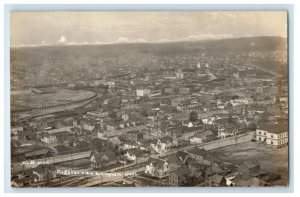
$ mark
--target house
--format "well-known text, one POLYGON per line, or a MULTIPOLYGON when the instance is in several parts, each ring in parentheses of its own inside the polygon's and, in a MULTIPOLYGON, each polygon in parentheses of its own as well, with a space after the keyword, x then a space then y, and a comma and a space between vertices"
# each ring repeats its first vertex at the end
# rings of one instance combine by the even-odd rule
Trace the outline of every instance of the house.
POLYGON ((261 178, 253 177, 255 178, 251 178, 247 180, 239 180, 236 182, 236 186, 241 187, 264 187, 269 186, 269 183, 266 182, 260 179, 261 178))
POLYGON ((169 164, 166 160, 150 157, 146 163, 145 175, 146 173, 147 175, 159 178, 161 178, 165 177, 169 175, 169 164))
POLYGON ((92 152, 90 156, 91 166, 94 168, 100 168, 109 166, 117 163, 117 158, 116 154, 113 151, 107 150, 104 152, 92 152))
POLYGON ((205 117, 207 118, 202 118, 202 120, 204 124, 208 124, 212 125, 215 119, 215 117, 205 117))
POLYGON ((168 131, 169 130, 166 130, 162 129, 161 125, 156 125, 152 127, 148 127, 147 130, 148 128, 148 136, 146 136, 150 139, 156 139, 164 137, 164 136, 169 134, 168 131))
POLYGON ((70 129, 71 134, 76 135, 82 135, 86 133, 84 132, 83 129, 80 128, 82 127, 76 126, 71 128, 70 129))
POLYGON ((97 132, 97 137, 98 139, 102 139, 107 140, 107 136, 105 135, 105 131, 101 130, 97 132))
POLYGON ((131 125, 131 126, 136 127, 138 125, 142 124, 143 122, 141 118, 139 117, 131 116, 128 121, 131 125))
POLYGON ((288 142, 288 125, 285 123, 280 123, 276 124, 272 123, 268 122, 270 123, 265 123, 258 126, 260 127, 256 129, 256 140, 259 141, 265 142, 269 145, 271 145, 279 148, 282 147, 287 146, 288 142))
POLYGON ((22 142, 16 139, 11 138, 11 146, 15 148, 17 148, 21 146, 22 146, 22 142))
POLYGON ((178 186, 183 185, 183 183, 186 179, 189 174, 190 174, 190 170, 188 167, 187 161, 190 157, 191 158, 189 154, 183 151, 178 151, 174 156, 174 154, 169 156, 168 158, 170 174, 169 179, 169 184, 173 186, 178 186))
POLYGON ((118 137, 112 137, 110 138, 109 138, 107 142, 113 146, 113 147, 117 147, 118 146, 122 143, 118 137))
POLYGON ((193 138, 190 139, 190 143, 193 144, 200 144, 207 141, 211 140, 213 137, 213 132, 209 130, 206 130, 206 131, 198 133, 195 133, 193 137, 193 138))
POLYGON ((40 164, 34 168, 28 169, 18 174, 17 177, 13 178, 12 179, 12 186, 17 187, 22 187, 33 184, 34 182, 41 181, 50 180, 56 178, 56 168, 54 165, 50 164, 40 164))
POLYGON ((190 172, 189 168, 185 166, 182 166, 176 169, 171 171, 169 177, 169 184, 173 186, 179 186, 183 185, 186 180, 188 177, 190 173, 190 172))
POLYGON ((269 186, 269 183, 259 177, 245 177, 240 174, 236 174, 235 176, 228 177, 227 180, 227 185, 230 186, 247 187, 254 187, 269 186), (229 181, 228 179, 229 177, 229 181))
POLYGON ((236 135, 239 131, 239 130, 238 126, 233 123, 224 123, 226 124, 219 125, 218 130, 218 137, 220 138, 224 138, 236 135))
POLYGON ((138 140, 143 138, 143 133, 141 133, 141 132, 137 130, 132 130, 134 131, 130 131, 126 133, 127 140, 128 139, 129 139, 133 141, 138 141, 138 140))
POLYGON ((46 132, 42 134, 41 141, 49 144, 52 143, 57 142, 57 140, 56 135, 46 132))
POLYGON ((127 121, 129 120, 129 115, 127 114, 122 114, 121 116, 122 120, 127 121))
POLYGON ((23 126, 14 126, 16 127, 11 127, 11 134, 13 135, 17 135, 20 133, 18 132, 23 132, 23 126))
POLYGON ((183 94, 184 95, 189 93, 190 91, 190 89, 185 87, 181 87, 179 89, 178 88, 179 94, 183 94))
POLYGON ((95 129, 95 122, 91 121, 84 121, 84 123, 82 125, 82 129, 84 130, 91 131, 89 132, 93 131, 94 127, 95 129))
POLYGON ((123 142, 123 147, 122 147, 124 150, 133 149, 139 148, 139 143, 136 141, 127 140, 123 142))
POLYGON ((118 129, 119 125, 119 124, 114 122, 110 122, 106 124, 106 125, 108 131, 113 131, 118 129))
POLYGON ((259 162, 258 162, 255 160, 247 160, 241 164, 238 168, 238 172, 244 177, 246 178, 259 176, 261 174, 260 170, 260 166, 259 162))
POLYGON ((172 94, 174 92, 174 88, 172 87, 166 87, 162 90, 165 90, 163 92, 167 94, 172 94))
POLYGON ((69 127, 76 126, 77 126, 77 120, 75 118, 71 117, 64 119, 64 125, 69 127))
POLYGON ((175 156, 176 160, 175 159, 176 163, 186 164, 187 159, 191 157, 187 152, 182 151, 178 151, 175 156))
POLYGON ((22 172, 23 176, 22 178, 12 178, 11 182, 11 186, 14 187, 18 187, 16 188, 20 187, 31 186, 33 182, 34 183, 37 179, 37 175, 35 175, 27 173, 23 173, 22 172))
POLYGON ((192 158, 196 160, 199 164, 204 164, 204 158, 207 154, 208 156, 208 151, 207 151, 203 148, 196 148, 188 150, 187 151, 187 152, 191 157, 192 158))
POLYGON ((57 132, 53 134, 57 140, 57 142, 62 143, 64 143, 64 141, 72 136, 68 131, 59 131, 61 132, 57 132))
POLYGON ((91 111, 87 112, 88 115, 93 116, 96 118, 104 118, 109 116, 108 111, 105 111, 98 110, 94 111, 91 111))
POLYGON ((187 127, 193 127, 194 126, 192 122, 188 120, 183 120, 182 122, 182 126, 187 127))
POLYGON ((147 151, 151 150, 150 149, 150 145, 149 141, 144 139, 141 139, 138 141, 137 142, 139 145, 140 150, 147 151))
POLYGON ((127 160, 132 161, 136 161, 138 158, 143 156, 143 151, 139 149, 130 149, 126 151, 125 152, 124 156, 125 156, 127 160))
POLYGON ((91 141, 92 147, 94 150, 101 150, 107 147, 107 140, 98 138, 96 138, 91 141))
POLYGON ((146 96, 150 94, 150 89, 137 89, 136 91, 136 95, 141 97, 146 96))
POLYGON ((208 178, 208 180, 209 186, 214 187, 223 187, 227 186, 225 177, 220 175, 215 175, 208 178))
POLYGON ((37 175, 37 181, 41 181, 48 180, 56 178, 56 167, 52 164, 39 164, 37 167, 33 168, 32 169, 33 174, 37 175))
POLYGON ((181 104, 181 102, 184 100, 181 98, 174 98, 176 99, 171 99, 170 101, 170 105, 176 107, 181 104))
POLYGON ((166 152, 170 150, 173 144, 172 143, 173 139, 170 137, 167 136, 157 140, 153 140, 150 142, 150 146, 158 153, 162 153, 166 152))

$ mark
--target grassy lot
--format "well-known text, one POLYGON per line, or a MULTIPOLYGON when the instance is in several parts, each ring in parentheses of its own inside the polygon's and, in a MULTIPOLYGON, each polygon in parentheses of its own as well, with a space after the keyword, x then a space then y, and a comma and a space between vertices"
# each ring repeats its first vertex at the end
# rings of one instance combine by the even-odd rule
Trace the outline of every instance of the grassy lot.
POLYGON ((58 164, 63 167, 76 168, 85 168, 90 166, 90 162, 89 158, 83 158, 81 159, 70 161, 65 162, 58 164))
POLYGON ((281 148, 279 149, 267 146, 263 144, 260 144, 256 142, 249 142, 247 143, 241 144, 227 147, 214 151, 215 155, 223 161, 238 165, 243 162, 249 159, 255 159, 260 163, 261 171, 264 172, 279 174, 281 175, 281 180, 274 182, 274 185, 281 185, 279 186, 287 185, 288 181, 288 147, 281 148))

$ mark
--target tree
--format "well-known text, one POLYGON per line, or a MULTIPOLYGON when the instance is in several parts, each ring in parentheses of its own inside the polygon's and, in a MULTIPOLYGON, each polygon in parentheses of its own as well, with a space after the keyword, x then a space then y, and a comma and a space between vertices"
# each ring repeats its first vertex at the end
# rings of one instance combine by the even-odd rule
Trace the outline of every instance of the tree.
POLYGON ((231 104, 230 102, 226 104, 226 109, 228 110, 232 110, 233 107, 232 102, 231 104))
POLYGON ((198 120, 198 113, 196 111, 192 111, 189 115, 189 120, 192 122, 194 122, 198 120))
POLYGON ((149 115, 147 110, 145 109, 144 108, 141 112, 142 115, 146 117, 150 116, 149 115))
POLYGON ((233 123, 233 121, 232 114, 229 114, 228 119, 228 123, 233 123))
POLYGON ((213 134, 215 137, 218 136, 218 127, 216 125, 212 125, 211 128, 211 132, 212 130, 213 134))
POLYGON ((256 130, 257 126, 255 123, 255 121, 254 123, 253 121, 249 123, 248 128, 249 130, 254 131, 256 130))

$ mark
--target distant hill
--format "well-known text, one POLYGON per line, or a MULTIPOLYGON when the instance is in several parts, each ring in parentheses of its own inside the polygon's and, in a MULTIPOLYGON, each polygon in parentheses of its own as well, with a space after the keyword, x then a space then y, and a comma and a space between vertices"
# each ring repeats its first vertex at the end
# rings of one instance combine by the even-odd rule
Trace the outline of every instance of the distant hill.
POLYGON ((80 61, 84 62, 94 58, 110 58, 122 56, 134 56, 136 57, 148 55, 171 55, 182 54, 180 55, 189 54, 199 54, 200 52, 211 53, 243 52, 258 51, 265 51, 286 50, 286 39, 278 37, 253 37, 249 38, 242 38, 218 40, 193 41, 183 42, 155 43, 134 43, 122 44, 100 45, 75 45, 53 46, 27 47, 11 48, 11 60, 15 62, 15 60, 28 63, 39 64, 46 61, 47 62, 51 60, 57 60, 62 63, 67 63, 70 61, 80 61))

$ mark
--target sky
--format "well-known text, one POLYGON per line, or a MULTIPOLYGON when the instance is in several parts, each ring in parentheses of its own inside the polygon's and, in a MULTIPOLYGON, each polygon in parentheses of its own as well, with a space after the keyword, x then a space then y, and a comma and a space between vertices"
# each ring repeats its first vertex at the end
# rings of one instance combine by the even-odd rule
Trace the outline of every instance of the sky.
POLYGON ((12 12, 10 24, 11 32, 11 46, 59 45, 78 44, 109 44, 114 43, 159 42, 188 41, 198 40, 263 36, 274 36, 287 37, 287 16, 286 12, 276 11, 246 11, 240 12, 236 11, 204 12, 127 12, 120 12, 103 11, 99 12, 12 12))

